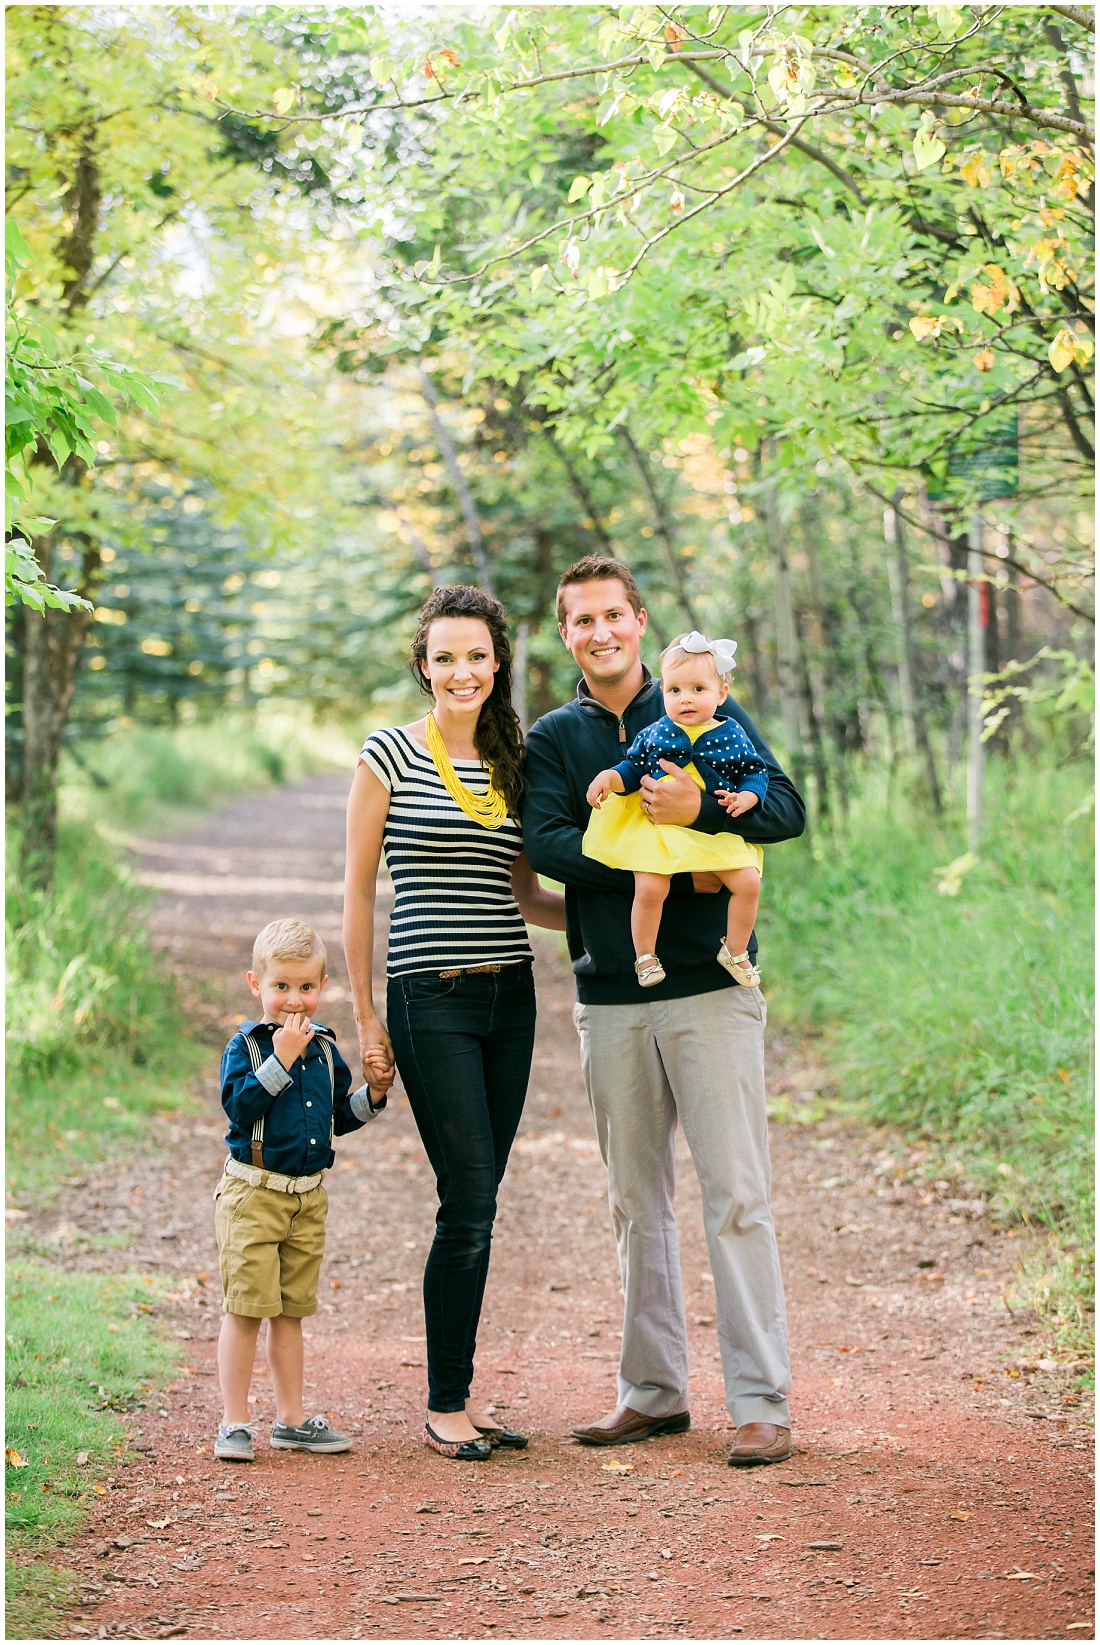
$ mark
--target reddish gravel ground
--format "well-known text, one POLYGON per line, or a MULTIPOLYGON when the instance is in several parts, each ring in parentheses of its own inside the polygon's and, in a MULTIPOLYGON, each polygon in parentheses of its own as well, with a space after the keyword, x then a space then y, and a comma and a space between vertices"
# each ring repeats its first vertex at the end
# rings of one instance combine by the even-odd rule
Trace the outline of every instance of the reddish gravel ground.
MULTIPOLYGON (((213 1357, 219 1306, 211 1197, 224 1153, 214 1053, 193 1114, 164 1120, 150 1157, 89 1174, 33 1231, 39 1239, 68 1224, 64 1261, 172 1276, 169 1327, 183 1340, 186 1370, 132 1419, 134 1453, 120 1461, 87 1534, 63 1554, 82 1582, 65 1636, 243 1638, 1092 1638, 1092 1437, 1068 1371, 1045 1359, 1036 1320, 1008 1304, 1022 1242, 992 1229, 981 1207, 921 1181, 897 1137, 812 1114, 823 1075, 776 1039, 769 1087, 785 1122, 773 1124, 774 1199, 791 1319, 796 1453, 790 1463, 744 1473, 725 1466, 732 1431, 724 1406, 697 1186, 684 1150, 678 1201, 694 1364, 690 1433, 612 1450, 589 1450, 567 1438, 571 1425, 611 1407, 621 1306, 602 1170, 580 1081, 569 975, 553 937, 537 938, 540 1026, 530 1097, 504 1189, 479 1351, 479 1394, 532 1439, 529 1450, 466 1466, 435 1456, 421 1442, 426 1377, 419 1281, 433 1222, 434 1189, 407 1104, 399 1095, 379 1122, 345 1141, 331 1178, 330 1238, 319 1315, 307 1324, 307 1403, 355 1435, 355 1451, 339 1458, 270 1452, 262 1442, 274 1414, 266 1371, 256 1378, 257 1461, 251 1468, 216 1463, 210 1453, 218 1406, 213 1357)), ((161 892, 154 921, 217 1050, 250 1002, 241 982, 255 929, 278 913, 311 918, 329 942, 333 980, 327 1013, 347 1050, 353 1044, 338 937, 344 778, 326 778, 236 806, 186 838, 145 847, 142 869, 161 892)))

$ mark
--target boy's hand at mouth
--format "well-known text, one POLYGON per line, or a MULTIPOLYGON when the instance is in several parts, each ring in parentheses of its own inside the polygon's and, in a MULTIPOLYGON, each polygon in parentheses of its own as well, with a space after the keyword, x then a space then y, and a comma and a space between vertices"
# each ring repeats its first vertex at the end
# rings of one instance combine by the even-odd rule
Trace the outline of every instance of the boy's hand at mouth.
POLYGON ((309 1017, 303 1013, 288 1013, 282 1025, 273 1035, 272 1050, 284 1068, 289 1071, 294 1062, 304 1051, 315 1032, 309 1017))

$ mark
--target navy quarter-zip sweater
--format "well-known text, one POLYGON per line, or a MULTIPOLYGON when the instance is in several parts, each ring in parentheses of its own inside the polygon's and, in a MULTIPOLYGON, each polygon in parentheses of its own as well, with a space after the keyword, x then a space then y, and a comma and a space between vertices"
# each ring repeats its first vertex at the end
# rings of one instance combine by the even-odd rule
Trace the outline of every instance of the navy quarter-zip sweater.
MULTIPOLYGON (((584 796, 596 773, 616 765, 639 732, 665 713, 659 683, 645 671, 645 684, 620 718, 591 698, 582 678, 574 701, 542 717, 527 734, 526 797, 523 814, 524 847, 533 869, 565 884, 567 939, 581 1004, 624 1004, 683 997, 738 986, 715 959, 725 934, 728 893, 696 894, 689 875, 676 875, 663 910, 658 947, 667 979, 642 995, 636 980, 630 922, 635 877, 627 871, 609 868, 582 854, 582 838, 592 812, 584 796)), ((735 718, 767 767, 768 789, 763 802, 735 820, 709 795, 703 794, 695 828, 710 834, 729 831, 761 846, 800 836, 806 825, 804 802, 743 709, 729 697, 716 711, 716 718, 735 718)), ((749 944, 750 956, 756 953, 755 932, 749 944)))
POLYGON ((226 1140, 232 1158, 250 1165, 252 1129, 256 1119, 264 1118, 263 1155, 265 1170, 293 1177, 311 1175, 333 1166, 332 1135, 349 1133, 367 1123, 352 1111, 349 1100, 352 1082, 350 1071, 336 1047, 333 1030, 314 1023, 314 1037, 287 1071, 271 1050, 277 1024, 245 1021, 226 1047, 221 1064, 222 1104, 230 1122, 226 1140), (247 1031, 258 1045, 264 1060, 256 1073, 242 1036, 247 1031), (320 1035, 328 1038, 333 1057, 333 1081, 319 1042, 320 1035))

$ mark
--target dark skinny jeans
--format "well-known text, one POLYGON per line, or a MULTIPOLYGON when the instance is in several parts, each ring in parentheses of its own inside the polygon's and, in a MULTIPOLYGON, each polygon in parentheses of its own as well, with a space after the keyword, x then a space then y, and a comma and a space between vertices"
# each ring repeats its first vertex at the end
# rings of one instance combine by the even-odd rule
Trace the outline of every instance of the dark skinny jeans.
POLYGON ((423 1277, 430 1410, 442 1413, 463 1411, 471 1388, 477 1329, 488 1271, 497 1193, 523 1109, 530 1072, 536 1013, 532 966, 527 962, 503 966, 500 971, 447 978, 422 973, 391 978, 387 990, 388 1025, 401 1077, 437 1183, 439 1199, 435 1234, 423 1277))

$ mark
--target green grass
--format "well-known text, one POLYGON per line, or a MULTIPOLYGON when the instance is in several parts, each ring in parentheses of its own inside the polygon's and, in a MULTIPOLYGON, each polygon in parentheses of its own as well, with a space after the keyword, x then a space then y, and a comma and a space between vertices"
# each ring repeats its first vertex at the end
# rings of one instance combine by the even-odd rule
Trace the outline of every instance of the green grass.
POLYGON ((66 816, 94 822, 112 831, 137 828, 166 833, 241 795, 297 781, 315 772, 341 769, 351 771, 361 739, 358 727, 311 723, 307 712, 296 714, 273 705, 267 712, 223 716, 209 723, 171 728, 136 727, 119 729, 101 741, 80 744, 80 763, 70 757, 65 760, 62 796, 66 816))
POLYGON ((940 894, 941 869, 964 854, 964 828, 958 816, 939 826, 927 811, 888 793, 884 782, 865 780, 844 823, 806 843, 770 851, 759 925, 772 1020, 797 1031, 816 1032, 843 1101, 869 1117, 929 1141, 929 1170, 965 1177, 988 1195, 999 1213, 1050 1231, 1058 1247, 1045 1305, 1049 1323, 1070 1338, 1085 1325, 1093 1208, 1093 1113, 1091 1095, 1092 947, 1092 828, 1089 814, 1070 819, 1088 792, 1089 772, 1082 766, 1048 772, 992 762, 987 783, 988 828, 978 862, 962 875, 957 896, 940 894))
MULTIPOLYGON (((7 1161, 10 1232, 7 1277, 7 1444, 10 1448, 6 1480, 9 1563, 7 1594, 8 1637, 34 1638, 53 1632, 76 1579, 40 1557, 81 1525, 106 1473, 126 1444, 121 1413, 141 1399, 151 1382, 168 1374, 177 1356, 146 1315, 157 1293, 151 1280, 74 1272, 41 1260, 20 1234, 19 1211, 49 1205, 78 1166, 134 1152, 151 1115, 188 1103, 188 1083, 210 1055, 181 1033, 177 991, 143 924, 149 895, 127 874, 95 831, 69 822, 62 828, 55 886, 47 893, 27 890, 13 870, 8 887, 7 1161)), ((18 861, 17 831, 8 831, 12 863, 18 861)))
MULTIPOLYGON (((110 848, 91 831, 69 823, 62 828, 55 888, 46 893, 27 890, 14 871, 9 875, 7 917, 8 1001, 7 1054, 8 1191, 40 1201, 57 1192, 58 1178, 79 1164, 106 1157, 136 1140, 145 1116, 186 1104, 188 1081, 197 1075, 206 1053, 180 1032, 180 1006, 174 982, 151 945, 142 919, 151 896, 120 867, 110 848)), ((14 862, 19 841, 8 832, 14 862)))
POLYGON ((133 1275, 104 1275, 68 1272, 31 1260, 9 1261, 7 1278, 6 1525, 8 1560, 7 1637, 26 1638, 48 1636, 60 1610, 71 1601, 76 1576, 34 1557, 59 1544, 84 1522, 94 1497, 108 1488, 99 1481, 116 1464, 127 1443, 121 1414, 141 1403, 154 1383, 167 1377, 178 1360, 178 1350, 161 1335, 149 1314, 157 1295, 156 1282, 133 1275))

